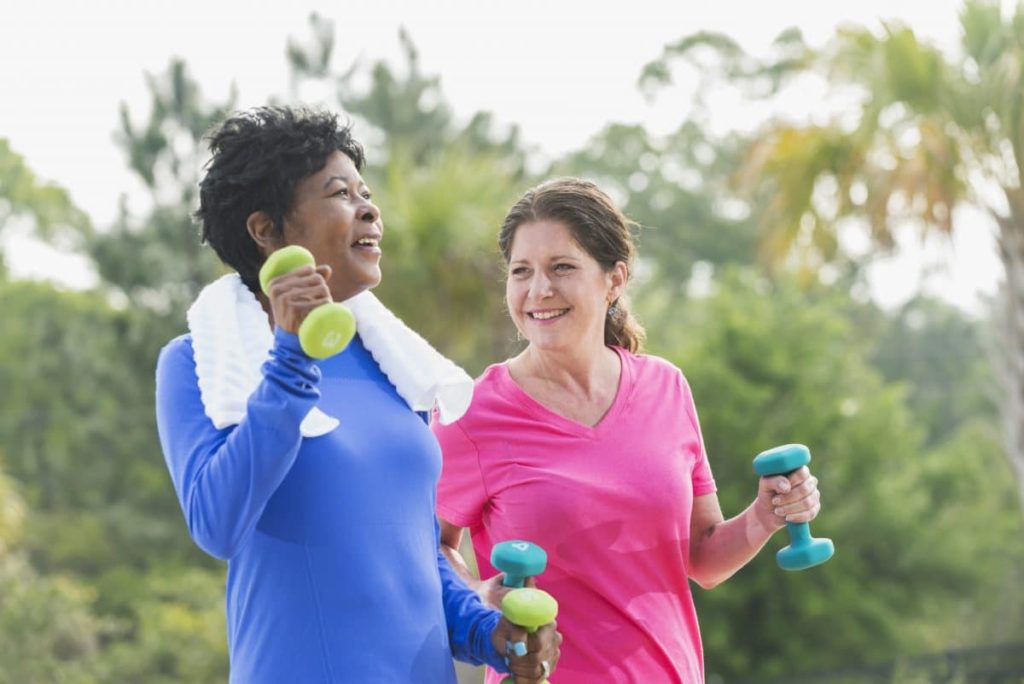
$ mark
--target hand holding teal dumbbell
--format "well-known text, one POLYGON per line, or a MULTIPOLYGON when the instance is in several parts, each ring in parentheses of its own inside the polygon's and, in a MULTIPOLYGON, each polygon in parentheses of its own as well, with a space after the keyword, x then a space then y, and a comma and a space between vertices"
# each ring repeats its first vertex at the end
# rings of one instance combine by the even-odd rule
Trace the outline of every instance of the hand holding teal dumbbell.
MULTIPOLYGON (((504 598, 501 605, 502 613, 509 622, 525 628, 528 633, 534 633, 542 626, 552 622, 557 615, 558 605, 554 598, 542 590, 531 588, 521 588, 509 592, 504 598)), ((517 648, 516 654, 520 656, 526 655, 525 645, 521 643, 516 644, 517 648), (523 647, 520 652, 519 647, 523 647)), ((514 675, 503 678, 501 684, 514 684, 514 675)), ((549 673, 547 661, 543 662, 545 674, 549 673)), ((546 677, 541 684, 548 684, 546 677)))
MULTIPOLYGON (((309 312, 299 327, 298 334, 301 347, 308 356, 319 359, 330 357, 345 348, 354 336, 356 329, 355 319, 350 311, 340 303, 330 302, 321 305, 309 312)), ((266 294, 271 280, 306 265, 315 265, 315 259, 307 249, 298 245, 289 245, 272 253, 260 269, 259 278, 262 290, 266 294)))
MULTIPOLYGON (((830 559, 834 553, 834 544, 829 538, 812 538, 808 522, 794 523, 787 522, 786 526, 790 539, 790 545, 780 550, 776 557, 779 567, 785 570, 803 570, 823 563, 830 559)), ((790 444, 773 448, 759 454, 753 461, 754 470, 761 477, 789 474, 810 462, 811 458, 810 453, 806 446, 798 444, 790 444)))

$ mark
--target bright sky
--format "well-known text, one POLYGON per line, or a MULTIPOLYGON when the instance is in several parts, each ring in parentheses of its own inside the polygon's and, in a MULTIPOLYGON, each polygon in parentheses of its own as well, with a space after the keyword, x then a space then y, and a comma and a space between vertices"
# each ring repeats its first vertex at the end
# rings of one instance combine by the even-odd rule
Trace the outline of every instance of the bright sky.
MULTIPOLYGON (((335 22, 337 41, 334 64, 338 71, 360 58, 365 64, 384 57, 399 64, 398 27, 406 27, 418 49, 424 73, 437 74, 457 117, 466 119, 478 110, 492 111, 500 124, 519 123, 525 140, 550 157, 578 148, 609 122, 643 122, 656 131, 668 131, 687 113, 693 88, 678 87, 648 103, 634 85, 643 66, 659 55, 663 46, 697 30, 721 31, 737 39, 748 50, 762 53, 781 30, 796 24, 811 44, 823 43, 840 23, 851 22, 877 27, 882 19, 898 19, 950 51, 957 44, 959 0, 860 0, 842 3, 825 0, 716 0, 712 2, 652 0, 606 3, 583 0, 484 2, 479 0, 393 1, 315 3, 308 0, 273 2, 206 1, 60 0, 53 2, 17 2, 5 7, 0 32, 0 132, 38 175, 64 186, 100 227, 113 220, 120 195, 139 192, 113 139, 123 101, 142 122, 148 105, 144 73, 162 73, 173 56, 183 57, 208 98, 222 100, 234 81, 242 108, 265 103, 269 95, 286 95, 289 86, 284 50, 288 37, 307 38, 309 14, 315 10, 335 22)), ((955 244, 907 242, 907 256, 878 265, 874 295, 885 303, 899 302, 920 285, 969 309, 977 306, 977 294, 994 292, 1000 268, 991 239, 992 228, 981 216, 967 212, 955 244), (950 264, 936 275, 928 265, 950 264)), ((72 285, 88 282, 80 261, 15 236, 6 246, 8 265, 16 276, 46 276, 72 285)), ((728 104, 713 113, 723 127, 751 127, 747 108, 728 104)))

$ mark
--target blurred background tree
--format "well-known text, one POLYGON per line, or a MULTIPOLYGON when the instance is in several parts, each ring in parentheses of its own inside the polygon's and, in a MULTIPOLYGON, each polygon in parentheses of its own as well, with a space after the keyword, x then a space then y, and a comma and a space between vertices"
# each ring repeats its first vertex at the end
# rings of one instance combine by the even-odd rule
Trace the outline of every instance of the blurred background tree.
POLYGON ((750 98, 770 97, 798 77, 816 73, 825 78, 831 95, 853 94, 856 102, 823 123, 798 124, 777 120, 768 125, 736 171, 737 181, 750 192, 768 197, 759 215, 762 254, 770 268, 791 260, 809 277, 845 259, 838 234, 850 217, 864 224, 877 248, 892 249, 897 231, 911 227, 923 234, 949 234, 959 226, 955 210, 966 204, 985 210, 995 226, 1004 277, 998 316, 998 380, 1003 388, 998 404, 1003 416, 1005 453, 1016 474, 1020 501, 1024 507, 1024 192, 1019 174, 1024 157, 1024 110, 1020 104, 1024 83, 1024 6, 1016 4, 1011 14, 1004 14, 999 0, 965 0, 961 14, 961 54, 949 59, 937 48, 919 40, 910 27, 890 23, 879 35, 861 27, 842 29, 823 49, 811 49, 796 30, 781 34, 767 59, 751 57, 726 35, 695 33, 666 48, 662 57, 646 67, 642 81, 648 89, 670 82, 672 61, 696 59, 702 51, 714 52, 713 72, 719 80, 739 85, 750 98))
MULTIPOLYGON (((994 337, 990 323, 923 296, 889 312, 857 295, 866 259, 845 253, 837 236, 847 216, 863 220, 883 250, 899 218, 909 212, 926 229, 952 230, 956 202, 979 200, 966 181, 973 172, 1010 173, 1015 90, 1007 79, 1022 72, 1020 11, 1008 22, 985 2, 965 4, 965 55, 952 62, 898 26, 881 35, 847 29, 823 50, 810 50, 795 32, 784 33, 768 61, 747 57, 726 37, 700 34, 673 45, 645 73, 645 88, 665 87, 673 62, 710 47, 722 67, 715 77, 770 94, 803 70, 818 68, 831 83, 868 89, 856 124, 803 127, 774 122, 759 135, 716 135, 699 115, 658 136, 637 124, 612 123, 582 148, 543 166, 513 128, 499 129, 488 111, 456 117, 435 75, 424 73, 413 40, 401 33, 402 63, 333 64, 334 24, 314 15, 306 36, 289 40, 284 53, 292 72, 280 102, 326 105, 351 116, 368 153, 367 175, 385 219, 383 301, 472 374, 516 352, 514 330, 506 318, 496 232, 506 209, 526 188, 551 175, 584 175, 608 190, 638 224, 641 251, 633 291, 636 310, 649 331, 649 349, 681 366, 693 387, 724 510, 735 513, 754 495, 753 455, 777 443, 800 441, 811 445, 826 505, 814 533, 836 539, 837 555, 824 570, 782 574, 771 557, 781 538, 731 581, 711 592, 696 590, 710 681, 783 681, 803 671, 841 671, 871 660, 899 662, 916 655, 1024 641, 1024 530, 998 421, 1008 396, 992 389, 1007 374, 988 363, 994 337)), ((223 566, 198 551, 188 538, 157 442, 153 414, 153 368, 160 345, 184 330, 184 311, 200 287, 223 272, 192 224, 205 131, 236 103, 207 101, 182 59, 146 78, 152 102, 145 115, 122 108, 118 142, 148 195, 149 210, 135 216, 124 207, 115 223, 97 230, 62 189, 40 181, 6 141, 0 139, 0 232, 26 224, 52 244, 88 256, 101 279, 94 291, 76 292, 0 275, 0 298, 8 325, 0 343, 0 648, 0 682, 223 682, 227 672, 223 609, 223 566)), ((914 674, 902 664, 882 681, 901 681, 914 674)), ((461 682, 480 682, 480 671, 464 667, 461 682)), ((1018 191, 1009 180, 1003 186, 1008 203, 1018 191)))

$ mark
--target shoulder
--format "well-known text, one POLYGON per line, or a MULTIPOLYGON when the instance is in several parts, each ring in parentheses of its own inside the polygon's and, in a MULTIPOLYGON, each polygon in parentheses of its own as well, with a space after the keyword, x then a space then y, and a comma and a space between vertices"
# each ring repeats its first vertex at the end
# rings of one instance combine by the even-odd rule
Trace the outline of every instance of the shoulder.
POLYGON ((159 352, 155 372, 156 386, 158 397, 169 394, 175 394, 182 391, 189 391, 198 384, 195 359, 191 335, 183 334, 169 341, 159 352))
POLYGON ((621 358, 637 381, 644 382, 655 381, 659 382, 686 383, 685 379, 681 370, 674 364, 666 359, 658 356, 640 353, 634 353, 621 348, 616 348, 621 358))
POLYGON ((194 366, 194 353, 191 335, 186 333, 174 338, 164 345, 159 353, 157 363, 158 373, 163 369, 170 366, 178 367, 184 364, 190 366, 194 366))

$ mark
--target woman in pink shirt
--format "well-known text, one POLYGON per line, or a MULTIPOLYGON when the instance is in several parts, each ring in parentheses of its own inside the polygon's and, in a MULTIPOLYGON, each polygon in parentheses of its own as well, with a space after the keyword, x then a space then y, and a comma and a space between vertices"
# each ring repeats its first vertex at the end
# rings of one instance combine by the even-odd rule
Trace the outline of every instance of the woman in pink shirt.
MULTIPOLYGON (((453 566, 490 605, 497 605, 504 593, 500 575, 487 563, 494 543, 510 539, 529 539, 548 551, 548 565, 540 584, 559 600, 558 626, 564 637, 557 684, 629 683, 694 684, 704 681, 702 647, 688 579, 709 590, 743 567, 786 522, 810 522, 820 509, 816 478, 805 467, 787 476, 761 478, 755 500, 740 514, 726 521, 719 505, 690 389, 681 372, 666 360, 638 353, 645 333, 629 312, 625 292, 635 253, 628 220, 595 184, 572 178, 547 182, 527 192, 508 212, 498 240, 508 267, 506 295, 509 314, 528 345, 517 357, 489 367, 476 381, 473 405, 457 423, 433 426, 445 458, 437 497, 443 550, 453 566), (458 550, 464 527, 469 529, 482 579, 474 579, 458 550)), ((487 684, 499 682, 499 674, 488 671, 487 684)))

